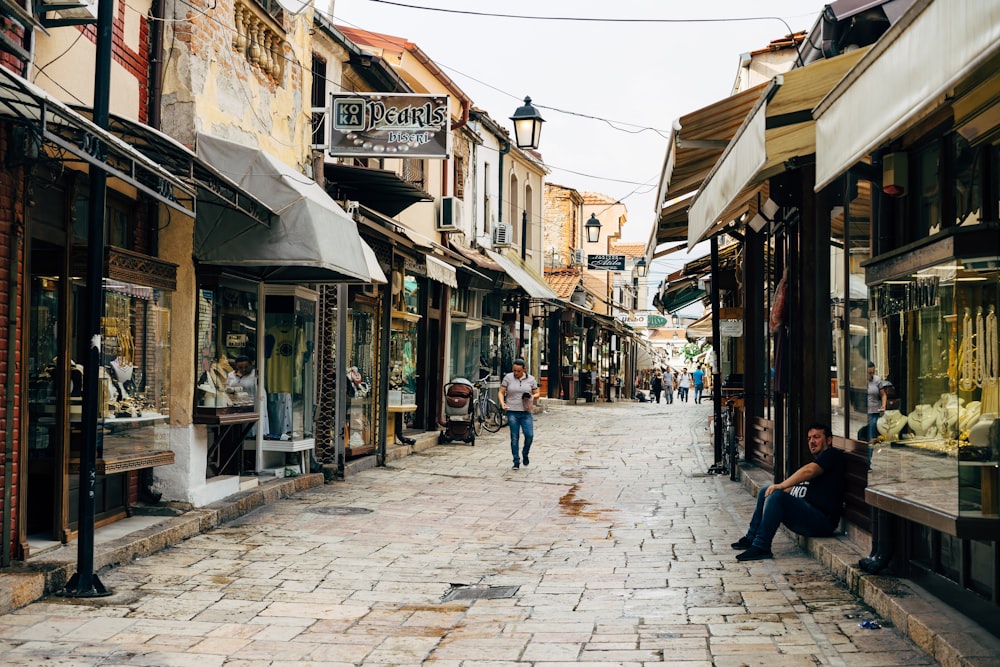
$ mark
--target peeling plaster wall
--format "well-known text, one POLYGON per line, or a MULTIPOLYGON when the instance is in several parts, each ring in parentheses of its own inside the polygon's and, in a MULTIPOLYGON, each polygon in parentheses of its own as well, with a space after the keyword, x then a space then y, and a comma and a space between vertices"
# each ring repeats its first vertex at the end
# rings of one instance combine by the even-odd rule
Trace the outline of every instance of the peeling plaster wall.
POLYGON ((311 60, 309 28, 312 20, 311 7, 297 16, 285 13, 282 38, 283 69, 278 82, 252 63, 235 46, 234 4, 230 2, 168 2, 167 15, 174 20, 166 22, 162 130, 190 147, 199 132, 260 148, 302 171, 309 165, 309 145, 311 126, 308 89, 311 60))

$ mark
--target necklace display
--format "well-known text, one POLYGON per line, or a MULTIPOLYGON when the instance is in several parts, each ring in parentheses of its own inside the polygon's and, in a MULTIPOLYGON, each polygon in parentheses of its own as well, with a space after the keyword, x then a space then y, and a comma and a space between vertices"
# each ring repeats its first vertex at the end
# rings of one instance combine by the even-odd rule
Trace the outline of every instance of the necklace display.
POLYGON ((884 437, 885 441, 890 442, 898 440, 900 432, 907 424, 907 417, 898 410, 888 410, 877 421, 877 429, 884 437))
POLYGON ((975 361, 976 353, 974 343, 974 336, 971 309, 965 307, 962 328, 962 341, 959 352, 960 364, 959 388, 966 391, 970 391, 976 386, 975 375, 975 361))
POLYGON ((998 324, 994 305, 990 305, 985 320, 982 344, 983 374, 982 384, 983 390, 982 395, 983 413, 1000 413, 1000 339, 998 339, 998 324))

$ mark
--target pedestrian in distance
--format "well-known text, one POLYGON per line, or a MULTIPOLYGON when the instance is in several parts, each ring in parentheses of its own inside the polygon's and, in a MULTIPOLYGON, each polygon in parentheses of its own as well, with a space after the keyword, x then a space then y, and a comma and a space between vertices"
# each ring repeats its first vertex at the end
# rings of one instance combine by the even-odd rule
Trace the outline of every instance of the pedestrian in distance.
POLYGON ((651 383, 651 389, 655 398, 656 404, 660 403, 660 399, 663 388, 663 378, 660 372, 656 371, 651 383))
POLYGON ((682 369, 682 370, 679 376, 678 383, 679 387, 678 394, 679 399, 684 402, 688 402, 688 397, 691 386, 691 375, 686 367, 682 369))
POLYGON ((700 365, 699 364, 691 374, 691 379, 694 390, 694 402, 699 405, 700 403, 704 389, 704 382, 705 374, 700 365))
POLYGON ((512 371, 503 378, 498 394, 501 409, 506 411, 509 423, 511 450, 513 461, 512 469, 516 470, 520 468, 522 461, 525 466, 529 466, 529 452, 533 442, 533 412, 534 402, 539 396, 539 386, 535 378, 527 373, 524 359, 514 359, 512 371), (523 450, 520 446, 519 439, 523 432, 523 450))
POLYGON ((804 465, 782 482, 762 488, 757 495, 756 507, 745 536, 730 546, 744 551, 736 556, 737 561, 751 561, 772 558, 771 543, 781 523, 796 533, 808 537, 824 537, 832 535, 839 525, 843 505, 845 476, 845 458, 842 452, 832 446, 832 431, 827 424, 815 423, 807 428, 808 447, 815 460, 804 465))
POLYGON ((662 379, 664 396, 666 404, 672 404, 675 390, 674 383, 674 372, 667 368, 664 373, 662 379))
POLYGON ((876 365, 871 361, 867 362, 867 405, 868 427, 867 438, 869 442, 873 442, 879 435, 877 428, 878 419, 884 415, 887 407, 887 392, 886 387, 888 383, 875 373, 876 365))

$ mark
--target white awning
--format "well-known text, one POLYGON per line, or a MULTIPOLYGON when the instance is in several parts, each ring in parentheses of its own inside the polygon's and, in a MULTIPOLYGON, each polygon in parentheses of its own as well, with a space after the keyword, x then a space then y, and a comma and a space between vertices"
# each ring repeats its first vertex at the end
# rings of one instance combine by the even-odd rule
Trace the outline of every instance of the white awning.
POLYGON ((430 255, 426 255, 426 259, 427 277, 436 281, 454 288, 458 288, 456 269, 451 265, 430 255))
POLYGON ((382 269, 372 248, 362 239, 362 247, 367 269, 371 278, 371 283, 376 284, 387 284, 388 281, 382 269))
POLYGON ((786 170, 789 161, 816 153, 815 130, 811 112, 816 103, 857 63, 866 51, 860 49, 834 58, 826 59, 775 77, 762 93, 759 100, 702 185, 690 207, 688 225, 688 248, 711 236, 717 228, 726 224, 741 213, 760 185, 768 178, 786 170))
POLYGON ((498 252, 486 249, 487 255, 503 268, 506 273, 532 298, 557 303, 562 303, 558 296, 548 285, 543 278, 539 277, 521 258, 502 254, 498 252))
POLYGON ((230 219, 224 210, 213 220, 196 219, 194 254, 202 264, 233 267, 252 274, 265 281, 295 283, 371 282, 372 278, 355 221, 314 181, 264 151, 200 133, 197 138, 197 154, 241 187, 254 194, 278 215, 278 220, 269 227, 245 224, 245 215, 230 219))
POLYGON ((816 108, 816 190, 821 189, 878 148, 902 133, 946 103, 954 86, 978 67, 1000 52, 1000 1, 918 0, 900 20, 886 32, 854 69, 816 108))

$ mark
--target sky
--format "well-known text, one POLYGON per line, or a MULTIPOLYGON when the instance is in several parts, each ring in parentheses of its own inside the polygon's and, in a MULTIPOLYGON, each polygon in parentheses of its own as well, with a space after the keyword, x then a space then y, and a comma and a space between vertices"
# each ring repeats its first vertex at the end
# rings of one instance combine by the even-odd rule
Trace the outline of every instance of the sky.
MULTIPOLYGON (((628 221, 623 230, 624 241, 647 242, 655 220, 656 192, 665 156, 670 128, 678 117, 730 95, 742 53, 756 50, 794 30, 810 30, 825 3, 811 0, 705 0, 701 2, 638 0, 506 0, 502 1, 432 0, 332 0, 334 23, 402 37, 415 43, 450 76, 475 104, 512 132, 509 118, 527 94, 545 119, 539 150, 550 173, 546 180, 584 192, 599 192, 618 199, 628 207, 628 221), (483 16, 405 7, 400 5, 505 15, 607 20, 547 20, 483 16), (719 20, 755 17, 759 20, 719 20)), ((696 248, 693 255, 680 253, 655 263, 648 280, 654 287, 666 273, 707 252, 696 248)))

